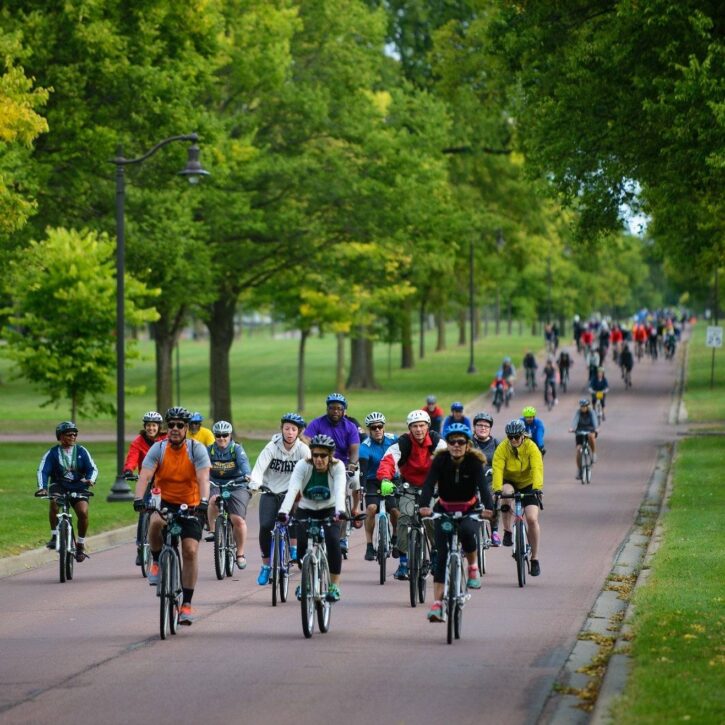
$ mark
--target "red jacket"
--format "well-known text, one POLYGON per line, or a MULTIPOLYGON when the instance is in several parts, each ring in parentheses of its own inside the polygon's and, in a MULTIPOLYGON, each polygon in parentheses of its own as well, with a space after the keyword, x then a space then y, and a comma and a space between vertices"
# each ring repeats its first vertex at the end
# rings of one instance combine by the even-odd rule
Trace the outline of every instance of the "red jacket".
POLYGON ((124 470, 133 471, 136 469, 140 472, 144 458, 148 452, 152 443, 166 439, 166 433, 158 435, 156 439, 150 444, 143 434, 139 434, 131 443, 129 449, 124 465, 124 470))
MULTIPOLYGON (((399 441, 388 448, 378 467, 376 478, 380 480, 385 479, 392 479, 398 469, 404 481, 416 487, 422 487, 432 464, 432 454, 430 448, 434 446, 429 433, 421 445, 409 433, 405 433, 400 438, 409 438, 411 445, 410 454, 404 463, 400 466, 401 452, 399 441)), ((447 447, 442 438, 437 445, 441 448, 447 447)))

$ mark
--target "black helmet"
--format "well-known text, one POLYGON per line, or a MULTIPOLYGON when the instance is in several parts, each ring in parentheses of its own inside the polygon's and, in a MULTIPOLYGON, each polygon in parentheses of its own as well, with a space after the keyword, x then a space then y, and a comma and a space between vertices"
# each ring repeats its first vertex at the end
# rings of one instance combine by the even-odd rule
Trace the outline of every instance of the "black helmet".
POLYGON ((508 437, 515 437, 523 435, 526 431, 524 422, 520 419, 515 419, 508 422, 505 428, 505 432, 508 437))
POLYGON ((59 440, 62 433, 73 432, 78 433, 78 429, 74 422, 69 421, 65 421, 58 424, 56 428, 56 439, 59 440))
POLYGON ((330 451, 334 451, 335 447, 335 442, 333 438, 327 435, 323 434, 316 434, 311 440, 309 444, 309 448, 319 447, 326 448, 330 450, 330 451))
POLYGON ((186 408, 179 406, 175 406, 168 409, 165 414, 165 419, 167 423, 171 420, 180 420, 188 424, 191 416, 189 412, 186 408))
POLYGON ((289 412, 284 414, 281 418, 281 424, 287 422, 291 423, 295 425, 301 430, 306 427, 306 423, 302 416, 293 412, 289 412))
POLYGON ((476 413, 473 419, 473 425, 480 421, 487 422, 491 426, 493 426, 494 420, 491 414, 482 410, 481 412, 476 413))

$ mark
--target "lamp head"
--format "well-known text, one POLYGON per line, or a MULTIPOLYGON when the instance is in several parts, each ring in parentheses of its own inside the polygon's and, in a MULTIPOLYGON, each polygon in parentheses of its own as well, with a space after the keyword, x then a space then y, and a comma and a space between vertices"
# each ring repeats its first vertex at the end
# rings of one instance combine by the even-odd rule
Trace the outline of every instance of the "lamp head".
POLYGON ((186 167, 177 174, 187 177, 190 184, 197 184, 202 177, 206 176, 210 176, 210 172, 206 171, 202 166, 199 159, 200 153, 200 147, 194 142, 188 149, 188 157, 186 167))

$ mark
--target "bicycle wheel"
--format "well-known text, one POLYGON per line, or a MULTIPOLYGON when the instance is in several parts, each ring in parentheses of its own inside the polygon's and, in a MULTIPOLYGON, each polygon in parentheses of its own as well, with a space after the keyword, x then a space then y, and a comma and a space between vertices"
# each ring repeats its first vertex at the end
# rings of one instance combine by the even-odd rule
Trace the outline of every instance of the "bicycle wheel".
POLYGON ((67 578, 67 558, 71 555, 70 550, 70 541, 71 541, 69 529, 70 525, 66 518, 63 518, 58 526, 59 560, 59 578, 61 583, 65 582, 67 578))
POLYGON ((380 517, 378 523, 377 559, 379 564, 379 584, 384 586, 386 579, 386 571, 388 544, 387 542, 388 528, 387 517, 380 517))
POLYGON ((68 548, 68 553, 66 557, 66 580, 69 581, 73 579, 76 545, 72 524, 69 522, 70 545, 68 548))
POLYGON ((591 453, 588 447, 582 452, 582 484, 590 484, 592 476, 592 458, 591 453))
POLYGON ((280 541, 279 560, 279 597, 282 603, 286 602, 288 597, 290 564, 289 557, 289 539, 286 531, 280 541))
POLYGON ((278 587, 280 579, 280 541, 279 530, 275 528, 273 534, 270 562, 271 572, 272 596, 272 605, 276 607, 278 596, 278 587))
POLYGON ((410 528, 408 534, 408 554, 409 576, 409 591, 411 607, 416 607, 418 602, 418 584, 421 569, 420 565, 421 555, 418 529, 410 528))
POLYGON ((460 566, 457 553, 452 553, 449 558, 448 569, 448 589, 445 603, 447 612, 447 643, 452 644, 454 633, 455 611, 457 604, 457 597, 460 584, 459 580, 460 576, 460 566))
POLYGON ((181 597, 182 595, 180 577, 180 562, 178 552, 175 551, 168 557, 170 565, 170 591, 168 597, 168 607, 171 635, 177 634, 179 623, 179 612, 181 604, 181 597))
POLYGON ((327 594, 330 584, 330 575, 328 565, 326 560, 323 556, 318 565, 318 589, 320 596, 315 603, 318 625, 321 633, 325 633, 329 631, 331 612, 331 603, 327 598, 327 594))
POLYGON ((170 559, 167 552, 162 552, 159 562, 160 571, 159 590, 160 614, 160 636, 163 641, 168 637, 170 630, 171 608, 170 604, 172 595, 171 570, 170 559))
POLYGON ((567 393, 568 373, 567 373, 563 375, 562 374, 560 385, 561 388, 563 393, 567 393))
POLYGON ((222 580, 225 575, 225 547, 226 539, 225 522, 224 518, 221 514, 216 517, 215 523, 214 542, 214 563, 216 576, 218 580, 222 580))
POLYGON ((427 576, 431 569, 431 560, 430 549, 427 537, 424 533, 421 537, 419 532, 419 552, 417 557, 418 565, 418 575, 417 579, 418 591, 418 602, 421 604, 425 603, 427 586, 427 576))
POLYGON ((301 586, 301 605, 302 627, 305 638, 310 638, 314 630, 315 609, 314 594, 314 582, 313 578, 314 574, 311 556, 306 554, 302 565, 301 586))
POLYGON ((480 574, 482 575, 486 573, 486 550, 488 547, 488 539, 490 538, 487 534, 486 528, 488 527, 488 521, 484 521, 480 526, 477 532, 477 562, 480 574))
POLYGON ((226 531, 225 563, 226 575, 227 577, 231 577, 234 571, 234 567, 236 562, 236 542, 234 538, 234 533, 233 526, 230 520, 227 520, 226 531))
POLYGON ((516 559, 517 575, 519 587, 524 587, 526 582, 526 551, 523 530, 523 523, 517 520, 514 525, 515 527, 515 550, 514 554, 516 559))
POLYGON ((462 630, 463 608, 462 603, 463 589, 462 585, 465 580, 463 577, 463 572, 459 570, 459 583, 460 591, 457 591, 457 594, 455 602, 454 619, 453 627, 454 631, 454 639, 460 639, 462 630))
POLYGON ((141 569, 142 577, 146 578, 148 575, 148 571, 152 562, 150 547, 148 541, 148 531, 150 518, 150 514, 144 511, 141 515, 141 569))

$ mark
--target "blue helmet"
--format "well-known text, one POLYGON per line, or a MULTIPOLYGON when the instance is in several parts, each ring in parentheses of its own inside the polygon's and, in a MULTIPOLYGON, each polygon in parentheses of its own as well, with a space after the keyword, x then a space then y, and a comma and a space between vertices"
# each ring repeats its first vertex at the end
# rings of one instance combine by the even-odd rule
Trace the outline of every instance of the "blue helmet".
POLYGON ((451 411, 462 411, 464 410, 464 406, 462 402, 456 401, 451 404, 451 411))
POLYGON ((196 411, 192 413, 189 419, 189 422, 194 423, 201 423, 204 419, 201 413, 197 411, 196 411))
POLYGON ((472 433, 469 427, 462 423, 452 423, 447 427, 445 435, 446 440, 451 436, 455 434, 464 435, 466 439, 470 441, 472 437, 472 433))
POLYGON ((347 409, 348 404, 345 396, 339 393, 332 393, 327 396, 326 403, 327 406, 334 403, 338 403, 342 405, 344 409, 347 409))
POLYGON ((295 425, 300 429, 304 429, 306 427, 306 423, 304 419, 298 414, 293 412, 289 412, 284 414, 281 418, 281 424, 287 422, 291 423, 295 425))

